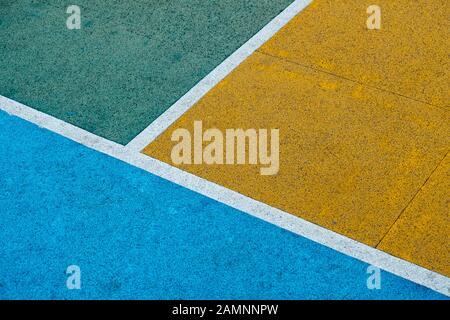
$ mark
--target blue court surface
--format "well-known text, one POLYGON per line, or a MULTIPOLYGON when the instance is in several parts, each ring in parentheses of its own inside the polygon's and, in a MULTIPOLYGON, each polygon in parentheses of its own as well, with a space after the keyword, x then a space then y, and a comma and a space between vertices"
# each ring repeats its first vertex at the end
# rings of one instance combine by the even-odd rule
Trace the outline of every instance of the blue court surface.
POLYGON ((0 299, 261 299, 439 299, 445 297, 429 289, 386 272, 381 272, 382 286, 380 290, 367 290, 367 264, 222 204, 120 161, 93 150, 13 116, 0 111, 0 205, 2 212, 0 219, 0 299), (70 265, 80 266, 82 290, 68 290, 66 286, 66 268, 70 265))

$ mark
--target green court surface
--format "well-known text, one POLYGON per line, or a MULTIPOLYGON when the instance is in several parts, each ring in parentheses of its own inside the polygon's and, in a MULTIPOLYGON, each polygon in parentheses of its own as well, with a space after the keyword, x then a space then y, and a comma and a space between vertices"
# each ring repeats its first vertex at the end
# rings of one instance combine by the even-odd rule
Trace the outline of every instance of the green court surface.
POLYGON ((292 2, 291 0, 193 0, 163 1, 159 0, 143 1, 78 1, 82 14, 82 29, 70 31, 66 26, 68 1, 53 0, 41 1, 25 0, 21 1, 1 0, 0 23, 0 48, 2 55, 0 62, 0 94, 25 104, 101 136, 125 145, 217 66, 292 2))

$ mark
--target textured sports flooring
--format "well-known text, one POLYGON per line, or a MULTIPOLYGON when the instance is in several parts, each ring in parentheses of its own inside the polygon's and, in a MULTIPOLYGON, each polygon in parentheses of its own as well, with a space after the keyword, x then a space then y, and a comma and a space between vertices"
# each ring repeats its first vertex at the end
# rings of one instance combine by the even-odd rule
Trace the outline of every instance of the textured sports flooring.
POLYGON ((82 29, 66 29, 67 7, 73 3, 62 0, 0 0, 0 270, 0 299, 424 299, 448 299, 450 286, 449 251, 450 134, 448 53, 449 1, 377 1, 382 10, 382 30, 366 30, 368 1, 209 0, 149 1, 77 1, 82 10, 82 29), (202 120, 204 128, 278 128, 280 133, 280 167, 277 175, 263 176, 256 165, 174 165, 171 156, 173 131, 182 128, 192 131, 194 122, 202 120), (80 266, 82 289, 68 290, 66 268, 71 265, 80 266), (381 267, 379 288, 368 288, 371 267, 381 267))

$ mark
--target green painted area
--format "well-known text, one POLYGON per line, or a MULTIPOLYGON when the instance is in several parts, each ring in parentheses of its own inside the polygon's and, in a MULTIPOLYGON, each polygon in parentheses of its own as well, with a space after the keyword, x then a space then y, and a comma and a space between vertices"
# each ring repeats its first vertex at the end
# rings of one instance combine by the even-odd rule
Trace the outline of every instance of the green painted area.
POLYGON ((17 1, 0 0, 0 94, 23 103, 108 139, 124 144, 128 142, 166 110, 184 94, 292 2, 292 0, 151 0, 122 1, 76 0, 81 9, 82 21, 82 30, 69 30, 66 26, 66 9, 73 1, 55 0, 40 1, 26 0, 17 1))

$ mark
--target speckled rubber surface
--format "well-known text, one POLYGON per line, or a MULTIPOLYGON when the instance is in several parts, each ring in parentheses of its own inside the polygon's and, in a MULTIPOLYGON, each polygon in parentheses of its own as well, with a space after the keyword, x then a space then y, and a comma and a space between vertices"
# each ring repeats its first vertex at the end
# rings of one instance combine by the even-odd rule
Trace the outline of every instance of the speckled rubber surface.
POLYGON ((450 295, 449 234, 450 115, 448 110, 449 74, 444 71, 448 58, 448 1, 378 1, 382 11, 382 30, 367 30, 365 23, 369 1, 291 0, 80 0, 82 30, 66 29, 68 0, 0 0, 0 299, 446 299, 450 295), (201 120, 205 129, 280 129, 279 171, 273 176, 261 176, 259 165, 175 165, 170 157, 175 143, 170 137, 176 128, 192 129, 193 122, 201 120), (81 267, 81 290, 68 290, 66 269, 70 265, 81 267), (370 270, 374 265, 381 268, 380 288, 370 288, 370 270))

